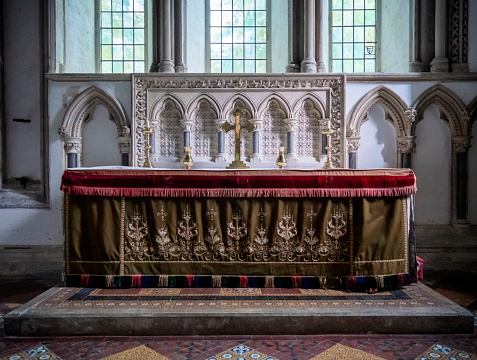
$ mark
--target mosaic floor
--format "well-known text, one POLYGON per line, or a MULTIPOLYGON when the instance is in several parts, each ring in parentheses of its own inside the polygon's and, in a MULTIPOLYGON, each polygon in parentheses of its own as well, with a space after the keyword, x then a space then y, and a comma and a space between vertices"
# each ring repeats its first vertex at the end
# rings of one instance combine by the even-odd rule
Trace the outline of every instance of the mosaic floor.
MULTIPOLYGON (((367 359, 477 359, 477 331, 472 335, 322 335, 296 336, 232 336, 130 337, 75 337, 7 338, 3 335, 2 320, 0 316, 0 359, 19 360, 36 359, 138 359, 189 360, 257 359, 270 360, 367 359)), ((256 302, 263 306, 299 306, 302 302, 310 306, 367 306, 367 302, 383 306, 404 307, 423 306, 428 299, 410 289, 399 290, 377 294, 346 294, 344 300, 336 291, 288 289, 127 289, 116 295, 105 289, 66 289, 58 292, 37 306, 64 308, 80 303, 84 306, 140 307, 146 305, 166 310, 170 307, 167 303, 181 303, 184 309, 203 307, 215 308, 240 306, 253 306, 256 302)), ((30 280, 12 288, 11 281, 6 284, 0 280, 0 315, 4 315, 47 288, 46 284, 33 284, 30 280)), ((462 304, 477 315, 476 303, 477 297, 461 297, 470 305, 462 304)))

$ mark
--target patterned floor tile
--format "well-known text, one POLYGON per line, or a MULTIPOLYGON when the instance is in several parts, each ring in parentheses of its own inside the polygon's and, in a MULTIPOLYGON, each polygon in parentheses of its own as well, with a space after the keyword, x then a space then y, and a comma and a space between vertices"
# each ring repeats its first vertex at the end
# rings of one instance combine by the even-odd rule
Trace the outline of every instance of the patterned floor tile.
POLYGON ((39 346, 37 347, 31 348, 25 351, 23 351, 12 354, 6 356, 1 358, 1 360, 62 360, 59 356, 53 352, 50 351, 47 347, 43 346, 39 346))
POLYGON ((239 345, 229 349, 222 352, 211 357, 207 358, 207 360, 221 360, 226 359, 235 360, 244 359, 242 360, 248 359, 274 360, 278 360, 275 358, 267 355, 244 345, 239 345))
POLYGON ((102 359, 104 360, 169 360, 169 359, 153 350, 143 345, 136 347, 102 359))
POLYGON ((344 360, 352 360, 356 359, 369 360, 382 360, 384 359, 374 355, 358 349, 352 348, 341 344, 337 344, 311 359, 312 360, 333 360, 337 359, 344 360))
POLYGON ((473 360, 477 360, 477 355, 475 354, 469 353, 462 350, 456 349, 446 345, 442 345, 441 343, 436 343, 424 353, 415 360, 473 360))

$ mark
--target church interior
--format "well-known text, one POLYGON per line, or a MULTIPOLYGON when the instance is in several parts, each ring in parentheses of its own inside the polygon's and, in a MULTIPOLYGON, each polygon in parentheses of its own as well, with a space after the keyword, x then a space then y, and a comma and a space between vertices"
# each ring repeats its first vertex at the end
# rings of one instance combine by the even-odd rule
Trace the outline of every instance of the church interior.
POLYGON ((0 0, 0 359, 156 359, 169 360, 242 359, 477 359, 477 126, 477 0, 0 0))

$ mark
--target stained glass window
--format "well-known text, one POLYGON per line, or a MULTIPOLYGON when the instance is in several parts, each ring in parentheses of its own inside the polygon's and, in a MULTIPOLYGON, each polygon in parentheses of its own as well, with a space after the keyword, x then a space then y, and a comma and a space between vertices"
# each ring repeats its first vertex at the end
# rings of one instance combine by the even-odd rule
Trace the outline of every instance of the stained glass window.
POLYGON ((145 0, 100 0, 101 5, 100 34, 100 47, 101 73, 129 73, 136 72, 141 73, 145 72, 145 0))
POLYGON ((332 0, 331 19, 332 25, 331 44, 332 72, 343 72, 347 73, 360 72, 376 72, 376 0, 332 0))
POLYGON ((266 73, 267 35, 266 0, 210 0, 210 68, 212 73, 266 73))

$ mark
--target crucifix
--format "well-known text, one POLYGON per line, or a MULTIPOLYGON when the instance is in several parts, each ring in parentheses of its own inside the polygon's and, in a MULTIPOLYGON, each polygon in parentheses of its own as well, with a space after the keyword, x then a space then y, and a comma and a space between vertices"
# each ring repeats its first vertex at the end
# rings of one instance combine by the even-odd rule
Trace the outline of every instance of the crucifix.
MULTIPOLYGON (((235 159, 226 169, 246 169, 250 168, 240 159, 240 149, 241 145, 240 132, 241 129, 240 118, 243 114, 238 107, 234 110, 233 115, 235 118, 235 124, 233 125, 226 121, 222 126, 223 131, 226 133, 233 129, 235 130, 235 159)), ((244 128, 249 132, 252 132, 254 128, 253 124, 249 122, 244 128)))

